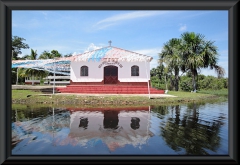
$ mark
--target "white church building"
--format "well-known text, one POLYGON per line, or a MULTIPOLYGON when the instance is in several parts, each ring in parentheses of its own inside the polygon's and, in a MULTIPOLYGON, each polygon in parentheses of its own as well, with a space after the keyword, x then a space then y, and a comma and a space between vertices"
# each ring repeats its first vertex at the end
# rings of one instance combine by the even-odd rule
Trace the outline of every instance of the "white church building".
POLYGON ((111 46, 110 46, 95 50, 81 54, 70 57, 69 58, 71 62, 70 65, 70 85, 102 85, 106 84, 125 85, 140 85, 147 86, 150 80, 150 62, 152 59, 152 57, 126 50, 111 46))

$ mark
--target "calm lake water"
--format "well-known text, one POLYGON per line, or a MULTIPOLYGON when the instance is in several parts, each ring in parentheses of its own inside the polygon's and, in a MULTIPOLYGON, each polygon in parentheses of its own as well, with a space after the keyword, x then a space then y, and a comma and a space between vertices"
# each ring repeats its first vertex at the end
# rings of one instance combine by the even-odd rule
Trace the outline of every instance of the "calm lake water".
POLYGON ((33 108, 30 106, 24 105, 18 106, 13 104, 12 117, 12 154, 15 155, 113 155, 228 155, 228 102, 212 103, 197 104, 193 103, 184 105, 164 106, 155 106, 129 107, 123 108, 119 107, 114 109, 105 107, 91 108, 86 108, 82 107, 76 108, 66 107, 33 108))

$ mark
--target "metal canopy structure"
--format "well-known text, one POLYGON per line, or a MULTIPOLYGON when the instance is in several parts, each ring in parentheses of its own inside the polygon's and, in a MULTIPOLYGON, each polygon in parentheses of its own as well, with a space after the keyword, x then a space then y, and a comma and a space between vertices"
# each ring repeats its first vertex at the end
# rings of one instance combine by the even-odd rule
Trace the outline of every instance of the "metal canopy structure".
POLYGON ((46 71, 58 74, 66 75, 70 75, 70 65, 71 61, 83 61, 88 62, 92 61, 99 62, 104 61, 113 62, 118 61, 137 62, 135 61, 142 62, 149 62, 153 59, 152 57, 141 54, 126 50, 111 46, 110 46, 102 48, 69 57, 63 57, 55 59, 32 60, 13 60, 12 63, 12 68, 30 68, 38 70, 46 70, 46 71))
MULTIPOLYGON (((148 79, 147 67, 146 62, 150 62, 153 58, 152 57, 141 54, 126 50, 111 46, 111 41, 109 41, 110 45, 110 46, 98 49, 69 57, 63 57, 55 59, 37 60, 13 60, 12 63, 12 68, 30 68, 38 70, 46 70, 46 71, 54 73, 54 78, 53 93, 54 95, 55 81, 55 74, 70 75, 70 67, 71 61, 81 61, 88 62, 92 61, 99 62, 103 61, 112 62, 122 61, 131 62, 145 62, 146 74, 146 75, 148 79)), ((147 81, 148 86, 149 100, 150 98, 150 92, 149 81, 147 81)))
POLYGON ((39 70, 46 70, 46 71, 58 74, 66 75, 70 75, 70 60, 66 58, 57 58, 59 59, 55 59, 37 60, 13 60, 12 63, 12 68, 29 68, 39 70))

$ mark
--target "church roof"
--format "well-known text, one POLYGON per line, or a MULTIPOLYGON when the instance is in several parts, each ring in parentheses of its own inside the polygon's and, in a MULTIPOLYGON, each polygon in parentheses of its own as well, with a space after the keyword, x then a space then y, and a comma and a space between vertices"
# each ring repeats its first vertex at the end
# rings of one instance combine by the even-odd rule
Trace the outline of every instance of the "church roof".
POLYGON ((38 70, 45 70, 50 72, 54 72, 54 68, 56 68, 54 73, 66 75, 70 75, 70 65, 71 61, 83 61, 88 62, 93 61, 97 62, 104 61, 110 61, 108 62, 117 61, 138 62, 149 62, 153 59, 152 57, 137 53, 119 48, 111 46, 107 46, 109 47, 105 47, 87 52, 69 57, 62 57, 55 59, 30 60, 13 60, 12 63, 12 68, 30 68, 38 70))
POLYGON ((145 61, 149 62, 154 58, 142 54, 130 51, 115 47, 111 46, 107 46, 109 47, 106 47, 98 49, 80 54, 71 57, 67 57, 72 61, 110 61, 114 60, 115 61, 129 61, 127 62, 145 61))

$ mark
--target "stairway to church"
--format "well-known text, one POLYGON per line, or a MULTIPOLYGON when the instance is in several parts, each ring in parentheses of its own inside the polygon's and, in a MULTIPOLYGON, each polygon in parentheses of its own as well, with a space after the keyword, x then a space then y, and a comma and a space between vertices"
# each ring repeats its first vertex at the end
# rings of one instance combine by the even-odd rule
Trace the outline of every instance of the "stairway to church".
MULTIPOLYGON (((148 87, 146 86, 123 86, 105 85, 69 85, 64 88, 60 88, 56 87, 56 90, 61 93, 75 93, 98 94, 148 94, 148 87)), ((159 90, 150 87, 150 93, 153 94, 164 94, 164 90, 159 90)))

